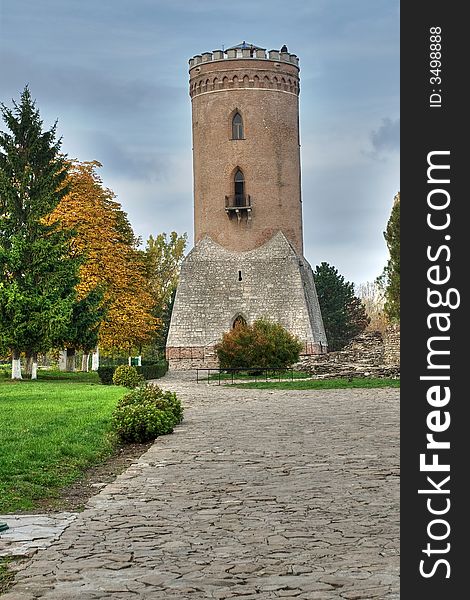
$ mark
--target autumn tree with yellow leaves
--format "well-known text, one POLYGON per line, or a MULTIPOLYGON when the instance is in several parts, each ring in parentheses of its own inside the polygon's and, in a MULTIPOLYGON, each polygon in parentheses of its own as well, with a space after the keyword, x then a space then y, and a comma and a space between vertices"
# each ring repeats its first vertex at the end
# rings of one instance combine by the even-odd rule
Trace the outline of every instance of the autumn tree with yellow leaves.
POLYGON ((151 235, 147 241, 144 256, 147 269, 147 279, 150 291, 154 300, 154 306, 152 314, 161 321, 161 326, 154 341, 154 347, 160 356, 164 355, 165 348, 176 290, 187 241, 187 234, 179 235, 173 230, 169 235, 162 233, 158 234, 155 238, 151 235))
POLYGON ((94 288, 102 291, 102 304, 106 311, 99 330, 99 346, 104 349, 115 349, 131 351, 150 341, 160 326, 159 321, 152 313, 155 302, 150 292, 146 277, 146 267, 144 258, 137 248, 139 241, 135 236, 126 215, 117 201, 113 191, 104 187, 96 169, 102 166, 98 161, 82 162, 70 162, 68 180, 69 192, 48 217, 50 222, 59 221, 62 227, 74 231, 72 251, 85 258, 79 272, 80 280, 77 286, 78 299, 85 298, 94 288))

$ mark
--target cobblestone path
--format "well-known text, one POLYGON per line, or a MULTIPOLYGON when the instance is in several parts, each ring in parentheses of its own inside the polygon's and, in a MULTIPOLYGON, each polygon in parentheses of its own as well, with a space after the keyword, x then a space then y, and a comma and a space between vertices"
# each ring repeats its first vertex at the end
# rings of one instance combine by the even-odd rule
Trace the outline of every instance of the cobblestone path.
POLYGON ((91 500, 86 509, 48 549, 39 551, 17 577, 18 583, 4 596, 5 600, 134 599, 177 600, 240 598, 244 600, 287 598, 307 600, 385 600, 398 599, 398 390, 254 391, 187 382, 167 376, 160 385, 179 391, 186 407, 185 422, 171 435, 159 439, 141 459, 91 500))

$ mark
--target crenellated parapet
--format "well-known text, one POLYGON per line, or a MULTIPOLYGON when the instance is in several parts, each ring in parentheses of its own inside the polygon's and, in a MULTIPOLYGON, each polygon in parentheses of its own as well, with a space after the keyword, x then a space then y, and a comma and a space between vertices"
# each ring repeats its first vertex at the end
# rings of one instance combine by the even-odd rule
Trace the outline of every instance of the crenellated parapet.
POLYGON ((285 51, 271 50, 267 52, 265 49, 245 44, 225 50, 217 50, 196 55, 189 60, 190 86, 190 94, 191 98, 201 94, 233 89, 260 89, 275 90, 296 95, 300 94, 299 73, 299 60, 296 55, 285 51))
POLYGON ((281 52, 277 50, 271 50, 267 52, 265 49, 255 47, 251 48, 234 48, 226 50, 215 50, 211 52, 206 52, 202 54, 198 54, 189 59, 189 66, 190 70, 194 67, 202 63, 221 60, 248 59, 268 60, 289 63, 298 66, 300 61, 295 54, 287 52, 281 52))

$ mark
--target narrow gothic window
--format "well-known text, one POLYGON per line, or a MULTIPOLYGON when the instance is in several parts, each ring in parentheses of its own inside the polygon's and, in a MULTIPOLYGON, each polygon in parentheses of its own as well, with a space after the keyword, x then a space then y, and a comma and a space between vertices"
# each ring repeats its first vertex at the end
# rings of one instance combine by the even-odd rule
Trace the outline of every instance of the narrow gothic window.
POLYGON ((235 202, 235 206, 244 206, 244 185, 245 185, 243 172, 239 169, 235 172, 234 181, 234 188, 235 202))
POLYGON ((238 112, 233 116, 232 123, 232 139, 237 140, 244 139, 243 125, 243 121, 241 116, 238 112))

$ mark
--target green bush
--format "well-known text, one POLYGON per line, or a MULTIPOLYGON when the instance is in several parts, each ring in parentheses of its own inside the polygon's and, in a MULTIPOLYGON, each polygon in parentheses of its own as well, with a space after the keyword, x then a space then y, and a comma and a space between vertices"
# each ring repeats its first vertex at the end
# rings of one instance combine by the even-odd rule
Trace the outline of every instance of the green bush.
POLYGON ((141 366, 136 367, 137 371, 143 376, 145 380, 155 379, 163 377, 166 373, 168 369, 168 364, 166 361, 162 363, 144 364, 141 366))
POLYGON ((167 434, 173 431, 174 423, 171 413, 159 409, 153 404, 149 402, 141 402, 143 403, 131 404, 120 407, 118 406, 113 414, 113 423, 116 432, 123 441, 142 443, 152 440, 161 435, 167 434))
POLYGON ((263 319, 259 319, 250 326, 242 324, 238 325, 228 333, 224 334, 222 341, 215 346, 221 369, 249 369, 253 370, 270 368, 281 369, 286 368, 298 361, 302 345, 300 341, 279 324, 263 319))
MULTIPOLYGON (((142 377, 144 380, 157 379, 163 377, 166 373, 168 369, 168 364, 166 361, 152 364, 145 364, 142 366, 133 367, 142 377)), ((113 377, 115 370, 120 367, 115 366, 105 365, 99 367, 97 372, 100 378, 101 383, 108 385, 113 384, 113 377)), ((120 365, 123 367, 127 367, 127 365, 120 365)))
POLYGON ((175 425, 181 423, 183 419, 183 409, 180 402, 175 393, 168 391, 164 391, 158 386, 154 384, 146 384, 138 388, 132 390, 123 397, 118 404, 118 406, 128 406, 143 403, 151 403, 160 410, 171 412, 175 425))
POLYGON ((112 378, 113 384, 123 386, 129 388, 135 388, 144 381, 143 377, 138 373, 136 368, 132 366, 124 365, 120 365, 115 369, 114 374, 112 378))
POLYGON ((108 385, 112 385, 113 383, 113 378, 114 372, 116 367, 112 366, 100 366, 97 370, 98 375, 102 384, 108 385))
POLYGON ((175 393, 169 392, 163 392, 158 386, 149 384, 134 389, 123 397, 119 402, 113 414, 113 425, 116 432, 123 441, 141 443, 154 439, 160 435, 171 433, 175 425, 181 422, 183 417, 183 410, 180 402, 175 393))

